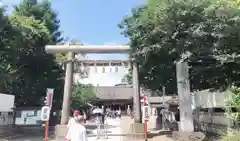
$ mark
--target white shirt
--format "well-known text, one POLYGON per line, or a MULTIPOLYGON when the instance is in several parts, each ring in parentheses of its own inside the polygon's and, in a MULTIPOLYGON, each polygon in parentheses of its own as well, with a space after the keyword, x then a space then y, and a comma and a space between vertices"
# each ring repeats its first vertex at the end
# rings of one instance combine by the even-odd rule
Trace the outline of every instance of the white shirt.
POLYGON ((70 126, 77 123, 75 119, 74 119, 72 116, 69 120, 67 127, 70 128, 70 126))
POLYGON ((84 119, 85 121, 87 117, 85 113, 84 113, 83 117, 84 119))
POLYGON ((117 111, 118 115, 121 115, 121 110, 119 110, 117 111))
POLYGON ((72 124, 69 128, 66 138, 67 140, 74 141, 87 141, 87 138, 86 129, 82 124, 78 123, 74 124, 72 124))

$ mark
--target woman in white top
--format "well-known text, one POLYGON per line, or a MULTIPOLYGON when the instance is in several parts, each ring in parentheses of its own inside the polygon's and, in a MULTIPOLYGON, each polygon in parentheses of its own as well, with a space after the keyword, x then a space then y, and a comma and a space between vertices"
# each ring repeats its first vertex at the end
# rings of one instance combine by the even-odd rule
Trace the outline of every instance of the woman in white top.
POLYGON ((70 125, 68 131, 66 138, 67 141, 87 141, 87 136, 86 129, 83 124, 83 120, 84 120, 83 116, 78 115, 80 116, 77 117, 77 119, 75 123, 70 125))
POLYGON ((77 119, 79 115, 80 117, 80 112, 78 110, 74 110, 73 115, 74 116, 70 118, 67 126, 68 128, 73 124, 75 124, 78 119, 77 119))

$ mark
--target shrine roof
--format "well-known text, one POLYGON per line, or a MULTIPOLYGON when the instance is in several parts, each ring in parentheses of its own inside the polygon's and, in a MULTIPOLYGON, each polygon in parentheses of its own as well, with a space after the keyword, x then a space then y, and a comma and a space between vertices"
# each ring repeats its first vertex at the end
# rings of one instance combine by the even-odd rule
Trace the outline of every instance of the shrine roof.
MULTIPOLYGON (((119 85, 117 86, 99 86, 94 88, 94 89, 97 99, 102 100, 128 100, 133 98, 133 88, 130 86, 123 85, 119 85)), ((178 99, 177 98, 173 98, 173 96, 165 96, 164 98, 159 96, 148 96, 147 99, 149 103, 163 103, 163 99, 166 103, 173 104, 178 103, 178 99)), ((146 91, 142 92, 141 90, 141 94, 146 94, 146 93, 150 95, 151 92, 146 91)))
POLYGON ((98 86, 100 87, 95 87, 95 91, 96 95, 97 98, 103 100, 107 100, 111 99, 116 100, 132 99, 133 95, 133 91, 132 87, 126 86, 98 86))

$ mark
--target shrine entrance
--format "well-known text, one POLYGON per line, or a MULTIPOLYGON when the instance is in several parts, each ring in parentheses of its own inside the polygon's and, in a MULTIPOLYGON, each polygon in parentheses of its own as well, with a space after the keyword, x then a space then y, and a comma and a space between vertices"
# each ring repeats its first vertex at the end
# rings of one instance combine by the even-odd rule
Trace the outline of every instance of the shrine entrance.
POLYGON ((123 85, 119 86, 99 86, 95 87, 96 98, 97 98, 94 102, 93 100, 93 105, 97 105, 99 107, 103 106, 110 111, 115 111, 121 109, 122 113, 122 115, 126 115, 128 107, 131 109, 132 109, 133 105, 133 90, 132 86, 126 85, 123 85))
MULTIPOLYGON (((129 105, 131 105, 133 110, 135 123, 141 123, 141 117, 140 94, 140 90, 138 76, 138 66, 133 57, 128 60, 81 60, 75 59, 75 55, 79 53, 84 54, 93 54, 91 53, 98 54, 127 54, 131 51, 129 46, 93 46, 87 45, 89 46, 75 45, 47 45, 45 49, 47 53, 68 53, 68 59, 65 66, 65 74, 64 95, 63 99, 62 108, 61 125, 66 125, 68 122, 70 114, 70 109, 72 92, 73 76, 74 72, 77 72, 79 68, 83 71, 85 66, 103 66, 103 72, 105 65, 109 67, 114 66, 116 72, 116 69, 119 65, 123 66, 132 67, 132 71, 133 81, 132 86, 128 92, 122 91, 121 93, 120 87, 114 87, 111 89, 117 89, 111 93, 106 93, 112 95, 107 98, 106 95, 102 95, 106 99, 99 99, 98 104, 105 101, 105 105, 106 104, 113 107, 117 105, 124 109, 129 105), (118 103, 121 101, 129 102, 127 103, 118 103), (118 96, 123 96, 123 97, 116 99, 117 95, 118 96), (120 91, 121 95, 116 93, 120 91), (114 97, 115 99, 111 99, 110 97, 114 97), (112 103, 108 102, 106 101, 111 101, 112 103)), ((96 91, 97 96, 103 93, 96 91)), ((124 90, 128 90, 125 87, 124 90)), ((87 76, 87 70, 86 73, 87 76)))

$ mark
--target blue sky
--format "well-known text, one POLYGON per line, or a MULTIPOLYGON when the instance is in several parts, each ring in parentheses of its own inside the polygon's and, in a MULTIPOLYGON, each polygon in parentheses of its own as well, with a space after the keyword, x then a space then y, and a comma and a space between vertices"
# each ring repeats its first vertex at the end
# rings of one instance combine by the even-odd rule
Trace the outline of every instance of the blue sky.
MULTIPOLYGON (((54 9, 59 13, 58 17, 61 21, 61 25, 60 29, 63 31, 63 35, 72 39, 76 39, 80 41, 85 44, 94 45, 102 45, 106 44, 111 45, 121 44, 125 44, 129 41, 120 34, 121 30, 116 26, 122 21, 123 17, 131 13, 131 9, 139 5, 143 4, 146 0, 52 0, 52 5, 54 9)), ((127 72, 120 68, 118 73, 113 73, 109 72, 105 73, 95 73, 92 68, 89 78, 81 81, 83 83, 92 83, 95 85, 113 85, 120 82, 121 77, 127 72)), ((101 55, 96 54, 87 55, 88 59, 98 60, 115 59, 127 59, 126 55, 115 54, 101 55)), ((14 4, 18 4, 21 0, 1 0, 2 4, 10 7, 14 4)))

